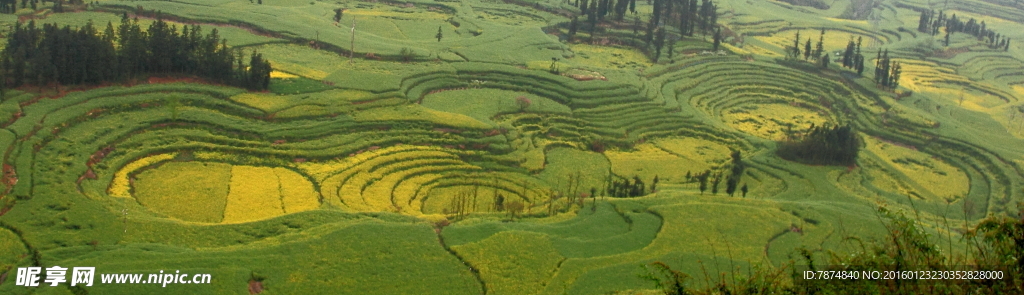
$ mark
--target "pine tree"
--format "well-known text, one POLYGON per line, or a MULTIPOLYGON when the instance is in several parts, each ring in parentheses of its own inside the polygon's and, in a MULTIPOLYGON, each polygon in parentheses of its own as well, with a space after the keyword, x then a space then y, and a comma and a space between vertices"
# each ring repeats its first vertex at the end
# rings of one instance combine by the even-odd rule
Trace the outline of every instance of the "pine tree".
POLYGON ((794 43, 791 54, 794 59, 799 57, 800 55, 800 36, 799 31, 797 31, 795 36, 794 43))
POLYGON ((439 43, 442 39, 443 35, 442 30, 442 26, 439 26, 437 33, 435 37, 436 37, 438 41, 439 43))
POLYGON ((588 10, 588 21, 590 25, 590 31, 589 29, 591 43, 595 38, 595 33, 597 21, 597 10, 598 1, 602 0, 592 0, 590 8, 588 10))
POLYGON ((659 181, 658 177, 656 174, 654 178, 652 181, 652 183, 650 189, 650 193, 655 193, 656 191, 656 187, 659 181))
POLYGON ((699 175, 698 176, 699 185, 699 189, 702 195, 705 191, 706 191, 708 183, 708 179, 710 175, 710 171, 708 170, 699 175))
POLYGON ((890 74, 891 80, 890 84, 890 88, 894 90, 898 87, 901 73, 901 66, 899 62, 895 61, 892 61, 893 65, 891 68, 892 73, 890 74))
POLYGON ((860 36, 858 36, 856 43, 854 54, 856 55, 860 55, 861 53, 861 47, 862 37, 860 36))
POLYGON ((823 38, 825 31, 826 30, 822 29, 820 35, 819 40, 816 45, 815 48, 814 52, 812 56, 816 59, 820 59, 820 58, 824 52, 823 45, 823 38))
POLYGON ((722 175, 721 173, 717 173, 712 181, 711 190, 712 195, 716 195, 718 191, 719 184, 721 183, 721 179, 722 175))
POLYGON ((848 43, 843 55, 842 62, 843 67, 851 68, 853 65, 853 59, 854 55, 855 45, 854 41, 851 39, 848 43))
POLYGON ((631 1, 636 1, 634 0, 617 0, 615 7, 614 5, 615 19, 618 21, 622 21, 628 8, 628 6, 631 1))
POLYGON ((713 36, 713 51, 718 51, 719 48, 721 43, 721 28, 718 28, 715 32, 713 36))
POLYGON ((641 23, 641 22, 638 16, 635 16, 634 20, 633 29, 633 33, 634 35, 638 35, 638 31, 640 27, 641 23))
POLYGON ((859 76, 863 76, 862 75, 864 68, 864 59, 863 55, 858 54, 855 58, 855 69, 858 75, 859 76))
POLYGON ((804 58, 805 60, 809 59, 811 55, 811 43, 812 43, 810 38, 808 38, 805 44, 804 49, 804 54, 803 52, 804 58))
POLYGON ((656 31, 656 37, 654 41, 655 53, 653 60, 655 62, 657 62, 660 56, 662 48, 665 42, 666 34, 665 30, 659 27, 656 31))
POLYGON ((729 176, 726 181, 726 194, 730 196, 734 196, 734 194, 736 191, 738 185, 739 177, 733 176, 729 176))
POLYGON ((571 21, 569 27, 568 33, 568 37, 570 42, 574 40, 576 34, 578 29, 578 17, 574 16, 571 21))
POLYGON ((922 10, 920 15, 919 22, 918 31, 924 33, 929 32, 928 23, 929 25, 929 18, 928 13, 924 10, 922 10))
POLYGON ((744 199, 748 192, 748 188, 747 184, 745 184, 740 188, 743 198, 744 196, 744 199))

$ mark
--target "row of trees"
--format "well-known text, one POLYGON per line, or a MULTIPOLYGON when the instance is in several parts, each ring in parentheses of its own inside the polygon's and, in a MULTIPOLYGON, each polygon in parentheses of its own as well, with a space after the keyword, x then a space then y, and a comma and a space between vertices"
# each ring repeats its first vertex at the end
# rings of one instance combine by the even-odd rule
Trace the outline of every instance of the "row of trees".
POLYGON ((692 175, 688 172, 686 177, 688 181, 694 181, 698 182, 698 188, 702 194, 708 190, 710 184, 711 194, 717 194, 721 183, 724 177, 726 185, 726 194, 732 196, 739 190, 744 198, 748 192, 748 186, 745 184, 739 187, 739 182, 745 170, 745 165, 742 160, 741 154, 738 150, 731 153, 731 161, 728 175, 724 175, 722 172, 714 173, 710 170, 706 170, 696 175, 692 175))
POLYGON ((741 174, 724 175, 720 172, 714 173, 710 170, 706 170, 696 175, 690 176, 689 171, 687 177, 688 181, 694 182, 698 182, 698 188, 702 194, 708 190, 710 185, 711 193, 716 195, 719 191, 719 187, 722 181, 723 177, 726 177, 726 192, 729 196, 733 196, 737 191, 737 187, 743 198, 745 197, 749 190, 747 185, 738 186, 741 174))
MULTIPOLYGON (((0 13, 14 14, 17 9, 18 0, 0 0, 0 13)), ((31 7, 32 10, 37 10, 41 0, 20 0, 22 10, 23 9, 31 7)), ((53 12, 59 13, 64 11, 63 6, 65 1, 61 0, 54 1, 53 12)), ((83 0, 71 0, 70 3, 74 5, 79 5, 83 4, 83 0)))
POLYGON ((692 37, 698 30, 704 37, 710 32, 716 33, 716 39, 720 39, 716 43, 720 42, 721 34, 717 29, 717 6, 713 0, 701 0, 700 4, 695 0, 653 0, 653 12, 647 26, 644 41, 647 46, 654 45, 654 60, 658 59, 666 42, 666 38, 670 39, 668 43, 670 47, 669 53, 671 59, 673 37, 669 35, 668 27, 676 27, 679 39, 685 36, 692 37))
POLYGON ((194 75, 219 83, 243 87, 253 90, 264 90, 269 87, 271 64, 255 51, 250 55, 248 64, 244 63, 244 56, 241 51, 230 49, 214 28, 209 34, 204 34, 198 25, 184 26, 180 29, 158 18, 145 32, 138 23, 138 19, 130 19, 124 14, 119 27, 115 28, 110 22, 101 34, 91 23, 76 29, 66 26, 60 28, 54 24, 45 24, 39 29, 32 20, 26 27, 17 22, 0 57, 0 68, 1 86, 17 86, 32 82, 40 86, 52 83, 65 84, 97 83, 130 80, 149 74, 170 75, 177 74, 194 75))
MULTIPOLYGON (((653 59, 657 60, 665 46, 669 46, 669 55, 671 59, 673 42, 685 36, 692 37, 697 31, 705 36, 709 33, 714 33, 714 46, 716 51, 722 37, 721 30, 717 30, 717 7, 712 0, 703 0, 699 3, 695 0, 653 0, 653 11, 647 25, 643 36, 644 44, 649 52, 653 52, 653 59), (675 28, 675 32, 670 32, 670 28, 675 28)), ((581 10, 581 15, 585 16, 591 37, 593 37, 598 23, 605 20, 605 15, 614 14, 616 21, 623 21, 627 9, 635 14, 635 0, 575 0, 574 5, 581 10)), ((568 36, 570 40, 574 39, 576 34, 581 28, 581 20, 577 17, 573 17, 569 23, 568 36)), ((637 16, 634 20, 634 34, 638 34, 641 26, 640 20, 637 16)))
MULTIPOLYGON (((804 43, 801 51, 801 43, 800 32, 797 30, 793 45, 788 48, 788 57, 794 59, 798 59, 802 56, 804 60, 817 62, 823 68, 827 68, 831 61, 831 58, 824 48, 823 43, 824 35, 826 31, 822 29, 819 35, 819 39, 812 49, 812 40, 809 36, 804 43)), ((863 71, 864 58, 860 50, 862 38, 858 37, 855 42, 851 37, 841 60, 842 66, 856 71, 859 76, 863 71)))
POLYGON ((618 0, 613 2, 613 0, 594 0, 590 1, 586 0, 576 0, 573 5, 580 9, 582 15, 587 15, 590 22, 595 22, 598 20, 603 20, 608 14, 613 13, 616 21, 622 21, 624 18, 627 8, 630 12, 635 13, 635 0, 618 0))
POLYGON ((949 46, 949 37, 951 33, 960 32, 972 35, 980 41, 984 41, 988 44, 990 48, 1003 48, 1004 51, 1008 50, 1010 39, 995 32, 987 27, 985 21, 979 22, 972 18, 965 22, 961 20, 954 14, 947 19, 946 15, 940 10, 937 16, 934 11, 928 10, 922 10, 919 20, 918 31, 931 34, 932 36, 937 35, 940 27, 945 27, 945 46, 949 46))
POLYGON ((888 54, 888 49, 881 51, 876 59, 875 80, 876 84, 883 88, 894 89, 898 87, 901 74, 901 66, 899 62, 891 60, 888 54))

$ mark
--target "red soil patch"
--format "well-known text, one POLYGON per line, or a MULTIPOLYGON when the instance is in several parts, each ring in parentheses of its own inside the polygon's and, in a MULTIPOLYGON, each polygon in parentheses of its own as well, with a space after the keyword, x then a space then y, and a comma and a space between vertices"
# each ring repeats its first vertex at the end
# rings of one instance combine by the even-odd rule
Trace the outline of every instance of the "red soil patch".
POLYGON ((261 294, 264 289, 264 288, 261 281, 250 280, 248 286, 248 290, 250 294, 261 294))

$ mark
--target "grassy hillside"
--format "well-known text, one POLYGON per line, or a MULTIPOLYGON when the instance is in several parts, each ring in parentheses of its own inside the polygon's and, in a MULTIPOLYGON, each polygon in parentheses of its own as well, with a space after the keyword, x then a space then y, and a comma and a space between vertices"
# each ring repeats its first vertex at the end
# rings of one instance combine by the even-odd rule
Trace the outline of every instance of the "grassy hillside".
POLYGON ((0 15, 0 25, 31 22, 103 28, 127 15, 146 27, 159 15, 178 27, 191 23, 218 30, 229 46, 246 55, 259 51, 274 67, 269 91, 253 92, 174 76, 99 85, 25 85, 3 91, 0 106, 3 189, 0 195, 0 293, 122 294, 169 293, 247 294, 256 283, 267 293, 414 294, 591 294, 660 292, 643 267, 657 261, 690 276, 692 287, 714 287, 714 273, 761 268, 776 271, 802 261, 805 252, 817 261, 862 250, 854 240, 869 243, 886 239, 890 231, 878 210, 880 206, 912 216, 942 254, 965 254, 965 233, 989 215, 1018 217, 1024 191, 1024 45, 1024 7, 1009 1, 970 0, 941 3, 911 0, 813 2, 716 0, 724 51, 712 53, 712 37, 699 34, 670 42, 657 61, 633 22, 647 23, 654 7, 643 0, 619 23, 610 15, 592 31, 580 15, 578 33, 569 41, 569 23, 581 10, 564 1, 297 1, 293 0, 131 1, 100 0, 55 14, 50 2, 0 15), (17 266, 95 266, 98 273, 210 273, 211 285, 100 284, 86 288, 13 286, 17 266), (861 143, 856 165, 845 167, 804 165, 777 157, 778 141, 791 140, 821 125, 851 125, 861 143), (918 17, 924 9, 985 21, 989 28, 1011 39, 1009 50, 991 48, 966 33, 932 35, 916 31, 918 17), (824 52, 834 59, 830 67, 784 56, 797 32, 816 43, 822 30, 824 52), (876 54, 886 50, 903 68, 897 89, 881 89, 874 81, 876 54), (861 37, 866 69, 861 77, 836 63, 847 42, 861 37), (616 182, 639 186, 637 197, 612 198, 616 182), (721 178, 702 190, 698 174, 707 171, 721 178), (733 177, 731 153, 739 151, 744 169, 733 177), (730 176, 742 190, 725 193, 730 176), (331 18, 339 8, 344 10, 338 23, 331 18))

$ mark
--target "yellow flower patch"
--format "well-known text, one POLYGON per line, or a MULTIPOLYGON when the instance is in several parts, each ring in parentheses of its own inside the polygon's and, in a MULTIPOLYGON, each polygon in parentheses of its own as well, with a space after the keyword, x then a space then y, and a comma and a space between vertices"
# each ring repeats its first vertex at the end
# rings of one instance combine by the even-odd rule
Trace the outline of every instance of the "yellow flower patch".
POLYGON ((285 214, 281 201, 279 180, 273 169, 268 167, 240 166, 233 166, 231 170, 230 192, 227 197, 227 203, 224 213, 223 223, 237 223, 261 220, 285 214))
POLYGON ((169 153, 165 154, 160 154, 138 159, 124 166, 116 172, 114 177, 108 188, 108 194, 111 196, 128 198, 131 197, 130 188, 129 174, 147 166, 164 161, 172 159, 178 155, 175 153, 169 153))
POLYGON ((286 106, 290 104, 290 101, 278 95, 250 92, 246 92, 230 97, 230 99, 265 111, 272 111, 286 106))
POLYGON ((225 204, 231 178, 231 166, 223 163, 190 161, 192 162, 168 162, 155 169, 147 170, 138 174, 134 185, 134 196, 141 204, 154 212, 173 218, 186 221, 205 222, 213 223, 221 221, 225 210, 225 204))
POLYGON ((966 195, 970 185, 968 177, 964 172, 949 164, 929 155, 906 147, 894 145, 870 136, 863 136, 868 151, 876 155, 890 165, 906 179, 918 185, 922 190, 926 190, 932 195, 945 199, 953 199, 966 195))
POLYGON ((722 120, 730 126, 740 131, 766 139, 777 140, 786 140, 785 131, 787 127, 783 124, 793 124, 793 132, 801 132, 808 129, 811 125, 820 126, 829 121, 828 117, 816 112, 807 109, 785 104, 758 104, 748 106, 744 109, 733 109, 722 114, 722 120))
POLYGON ((278 167, 273 169, 279 180, 280 186, 280 193, 284 208, 284 213, 288 214, 298 212, 316 209, 320 207, 319 195, 315 190, 311 182, 298 173, 285 168, 278 167))
POLYGON ((272 71, 270 75, 271 78, 288 79, 295 78, 299 77, 299 76, 284 72, 280 71, 272 71))
POLYGON ((618 175, 629 177, 638 176, 645 182, 649 183, 656 175, 660 183, 681 183, 686 181, 686 171, 693 175, 701 171, 715 168, 717 162, 722 162, 729 157, 728 150, 722 152, 719 146, 707 147, 682 154, 675 154, 684 150, 686 146, 697 146, 699 139, 675 139, 658 140, 665 142, 637 144, 632 151, 608 151, 604 153, 611 163, 611 171, 618 175), (672 146, 671 150, 663 149, 660 145, 672 146))

